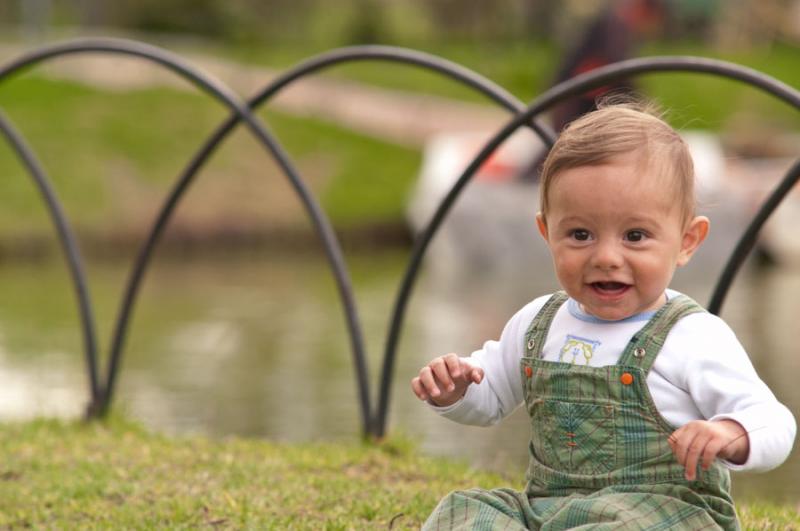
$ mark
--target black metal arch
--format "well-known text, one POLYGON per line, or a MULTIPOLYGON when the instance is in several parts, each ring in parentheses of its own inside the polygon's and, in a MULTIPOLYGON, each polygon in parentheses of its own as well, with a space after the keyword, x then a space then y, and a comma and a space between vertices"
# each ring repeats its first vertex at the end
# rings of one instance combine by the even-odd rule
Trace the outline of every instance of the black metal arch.
MULTIPOLYGON (((389 328, 383 362, 378 408, 374 420, 374 436, 381 437, 385 434, 392 374, 399 336, 408 302, 424 255, 432 239, 458 196, 483 162, 514 132, 525 123, 553 105, 570 97, 607 84, 618 79, 647 73, 668 72, 689 72, 710 74, 740 81, 760 89, 800 109, 800 92, 773 78, 749 68, 725 61, 695 57, 651 57, 621 61, 580 75, 554 86, 532 102, 524 112, 517 115, 489 140, 464 171, 442 201, 424 231, 417 239, 396 299, 389 328)), ((753 247, 760 225, 753 221, 753 231, 747 231, 731 257, 730 265, 717 287, 715 297, 720 305, 747 252, 753 247)), ((761 215, 765 220, 785 195, 775 193, 775 199, 761 215)))
MULTIPOLYGON (((379 60, 399 63, 423 68, 447 76, 476 90, 512 113, 523 112, 525 105, 493 82, 464 67, 433 55, 403 48, 370 45, 349 47, 329 51, 310 58, 289 69, 267 85, 248 101, 249 108, 253 111, 294 82, 304 77, 343 63, 370 60, 379 60)), ((240 122, 240 116, 234 113, 218 127, 195 154, 175 182, 160 210, 146 240, 140 248, 129 278, 119 310, 112 341, 111 358, 111 370, 115 371, 122 354, 123 342, 129 325, 132 308, 137 296, 145 272, 153 252, 175 208, 199 171, 220 144, 240 122)), ((345 313, 359 393, 364 433, 371 432, 371 409, 364 343, 352 290, 348 279, 340 278, 337 284, 342 305, 345 313)), ((549 146, 554 142, 555 135, 550 128, 533 120, 528 124, 549 146)), ((109 372, 109 381, 113 380, 113 374, 109 372)))
MULTIPOLYGON (((321 239, 327 255, 336 274, 337 281, 346 283, 348 291, 350 283, 338 241, 326 216, 294 168, 285 152, 262 124, 227 86, 191 66, 176 55, 159 48, 138 42, 121 39, 81 39, 42 47, 24 55, 0 68, 0 82, 26 68, 48 59, 71 54, 91 52, 113 53, 143 58, 165 67, 200 88, 225 105, 243 121, 276 161, 287 176, 311 218, 314 227, 321 239)), ((109 362, 106 382, 98 397, 94 397, 87 413, 91 416, 103 414, 108 408, 114 387, 118 358, 112 358, 109 362)), ((123 343, 124 336, 115 334, 115 342, 123 343)), ((367 412, 363 420, 365 426, 370 425, 367 412)))
POLYGON ((800 159, 798 159, 760 207, 736 245, 723 270, 712 293, 708 307, 708 311, 715 314, 719 314, 728 290, 748 255, 753 248, 762 227, 800 178, 800 159))
MULTIPOLYGON (((87 52, 115 53, 146 59, 169 69, 227 106, 232 112, 195 154, 174 184, 137 256, 122 298, 113 333, 105 383, 98 382, 97 351, 94 320, 81 256, 60 204, 41 166, 11 122, 0 113, 0 130, 35 181, 46 203, 68 261, 78 299, 92 399, 87 412, 91 416, 105 414, 110 404, 133 306, 150 257, 175 207, 198 171, 223 139, 242 121, 277 162, 300 198, 322 244, 336 283, 348 326, 360 400, 363 432, 380 438, 384 435, 389 404, 389 394, 397 346, 407 304, 427 247, 458 196, 480 166, 520 126, 530 126, 549 147, 554 141, 554 132, 534 119, 542 112, 560 101, 624 77, 649 73, 668 72, 706 73, 740 81, 760 89, 800 109, 800 92, 760 72, 728 62, 694 57, 651 57, 620 62, 584 74, 553 87, 526 107, 503 89, 477 73, 444 59, 413 50, 381 46, 359 46, 333 50, 303 61, 274 80, 245 104, 226 86, 189 65, 165 50, 138 42, 119 39, 81 39, 42 47, 0 67, 0 82, 17 73, 40 62, 64 55, 87 52), (417 66, 442 74, 473 88, 516 115, 477 154, 441 202, 423 233, 417 238, 396 298, 388 332, 382 368, 377 411, 372 411, 362 335, 350 279, 340 246, 330 223, 277 141, 253 113, 256 108, 296 80, 334 65, 357 60, 380 60, 417 66)), ((761 227, 800 178, 799 159, 759 209, 729 258, 712 295, 708 311, 718 313, 730 286, 755 242, 761 227)))
POLYGON ((0 112, 0 129, 9 144, 18 156, 21 162, 33 179, 45 203, 57 233, 59 241, 66 258, 78 302, 90 392, 90 402, 96 401, 100 395, 97 371, 97 359, 96 330, 84 265, 77 241, 64 213, 62 206, 43 167, 24 139, 4 113, 0 112))

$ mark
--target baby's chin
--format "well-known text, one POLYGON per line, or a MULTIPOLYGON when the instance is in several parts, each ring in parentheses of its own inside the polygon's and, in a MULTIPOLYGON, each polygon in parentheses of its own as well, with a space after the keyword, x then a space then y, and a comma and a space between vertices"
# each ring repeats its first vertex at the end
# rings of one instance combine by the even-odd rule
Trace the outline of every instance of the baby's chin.
POLYGON ((641 312, 636 311, 627 311, 623 309, 603 308, 597 309, 581 304, 583 311, 596 318, 605 321, 620 321, 629 318, 641 312))
POLYGON ((625 304, 622 300, 617 304, 598 304, 597 301, 587 300, 585 301, 575 298, 584 312, 598 319, 605 321, 620 321, 647 312, 654 312, 663 305, 666 299, 660 297, 655 300, 647 304, 625 304))

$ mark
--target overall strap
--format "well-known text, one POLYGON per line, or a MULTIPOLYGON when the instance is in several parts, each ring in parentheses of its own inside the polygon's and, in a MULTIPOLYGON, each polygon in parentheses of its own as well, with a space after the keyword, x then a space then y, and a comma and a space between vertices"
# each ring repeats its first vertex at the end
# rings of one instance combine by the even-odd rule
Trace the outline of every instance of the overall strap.
POLYGON ((681 294, 667 301, 645 325, 642 329, 633 336, 619 360, 618 365, 639 367, 647 374, 652 366, 665 341, 670 330, 680 319, 688 315, 706 311, 700 305, 688 296, 681 294))
POLYGON ((564 291, 557 291, 551 296, 533 319, 525 335, 525 347, 527 356, 537 358, 541 357, 541 352, 548 331, 551 323, 556 313, 562 304, 566 301, 568 297, 564 291))

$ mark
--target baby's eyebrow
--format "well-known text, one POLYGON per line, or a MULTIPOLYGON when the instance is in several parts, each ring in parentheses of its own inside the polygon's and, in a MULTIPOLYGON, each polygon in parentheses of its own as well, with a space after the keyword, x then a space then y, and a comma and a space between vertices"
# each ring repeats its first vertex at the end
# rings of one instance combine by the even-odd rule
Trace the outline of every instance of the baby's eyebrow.
MULTIPOLYGON (((657 216, 637 215, 622 219, 621 224, 628 230, 639 228, 650 228, 661 225, 663 221, 657 216)), ((557 219, 555 226, 561 227, 568 226, 587 226, 597 221, 597 219, 586 215, 571 215, 557 219)))
POLYGON ((654 216, 634 216, 636 217, 627 218, 625 221, 626 224, 650 224, 657 225, 661 223, 661 221, 658 217, 654 216))
POLYGON ((562 218, 558 220, 558 225, 569 224, 586 224, 588 220, 586 217, 580 216, 568 216, 562 218))

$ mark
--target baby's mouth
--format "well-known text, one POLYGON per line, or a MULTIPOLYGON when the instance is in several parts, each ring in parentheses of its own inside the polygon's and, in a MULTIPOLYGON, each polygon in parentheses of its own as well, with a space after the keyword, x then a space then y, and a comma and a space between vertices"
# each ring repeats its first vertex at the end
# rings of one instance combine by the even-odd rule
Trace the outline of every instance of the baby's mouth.
POLYGON ((590 284, 593 289, 601 293, 612 294, 617 294, 622 292, 627 289, 629 285, 621 282, 611 281, 605 281, 601 282, 594 282, 590 284))

